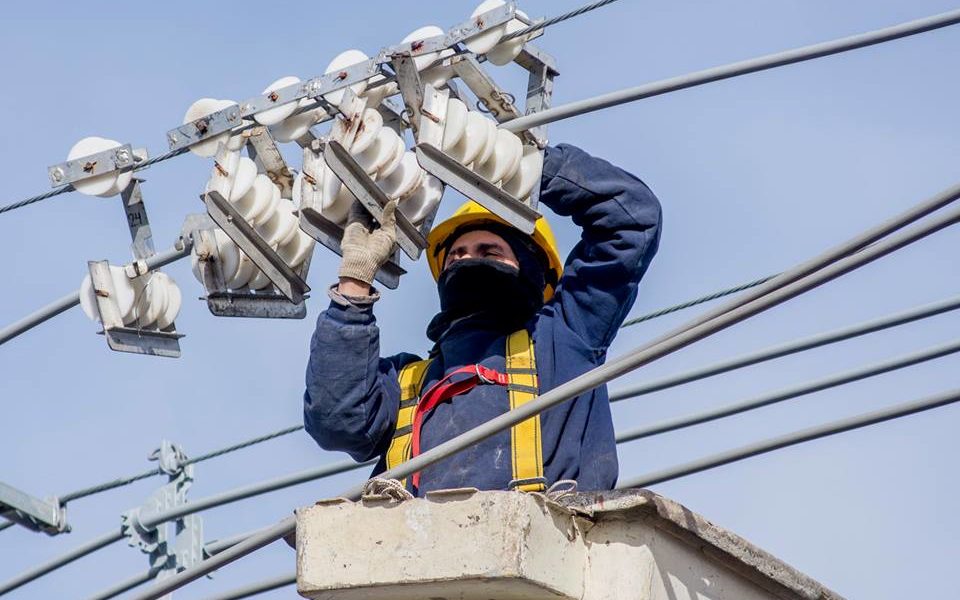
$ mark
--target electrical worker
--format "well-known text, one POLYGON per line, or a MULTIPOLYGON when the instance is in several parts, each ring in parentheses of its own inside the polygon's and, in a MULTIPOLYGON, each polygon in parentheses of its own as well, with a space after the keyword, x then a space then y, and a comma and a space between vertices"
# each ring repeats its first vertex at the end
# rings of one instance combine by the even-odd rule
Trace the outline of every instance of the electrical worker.
MULTIPOLYGON (((581 239, 562 265, 552 232, 542 216, 533 235, 524 234, 471 201, 428 234, 427 260, 438 284, 440 311, 427 326, 427 337, 435 344, 427 361, 408 353, 382 358, 373 306, 380 294, 371 286, 375 274, 392 254, 395 241, 395 202, 385 207, 382 227, 374 229, 354 212, 344 234, 338 284, 330 288, 331 305, 318 318, 306 374, 305 428, 324 449, 344 451, 359 462, 379 457, 375 475, 404 462, 604 363, 607 350, 634 302, 639 283, 658 248, 661 218, 660 202, 640 179, 575 147, 563 144, 546 149, 539 202, 583 228, 581 239)), ((583 490, 606 490, 615 487, 618 470, 614 431, 606 388, 602 385, 443 460, 406 479, 405 487, 419 497, 431 490, 466 487, 539 491, 559 480, 575 480, 583 490)))

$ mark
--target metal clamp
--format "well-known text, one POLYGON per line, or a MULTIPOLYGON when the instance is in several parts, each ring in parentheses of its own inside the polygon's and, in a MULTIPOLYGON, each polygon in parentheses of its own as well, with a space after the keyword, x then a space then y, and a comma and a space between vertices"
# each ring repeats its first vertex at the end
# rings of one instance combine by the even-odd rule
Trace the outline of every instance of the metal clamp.
POLYGON ((186 456, 179 447, 165 440, 158 451, 154 453, 162 465, 178 465, 178 469, 168 472, 169 482, 153 493, 142 506, 126 511, 121 517, 121 530, 129 545, 140 550, 148 555, 151 569, 159 571, 158 578, 164 579, 203 560, 203 525, 200 515, 189 515, 173 520, 173 537, 167 522, 153 523, 154 519, 162 513, 186 503, 186 495, 193 482, 193 465, 182 466, 186 456))
POLYGON ((176 332, 175 324, 171 323, 165 330, 128 327, 124 325, 117 301, 109 261, 89 261, 88 266, 95 297, 95 304, 103 329, 98 333, 105 336, 110 349, 115 351, 164 357, 177 358, 181 355, 179 340, 183 335, 176 332))
POLYGON ((132 170, 137 163, 147 160, 148 156, 146 149, 133 149, 129 143, 124 145, 67 161, 48 167, 48 173, 52 187, 57 187, 113 172, 132 170))
POLYGON ((55 497, 44 500, 30 495, 0 481, 0 516, 35 531, 41 531, 51 536, 70 531, 70 527, 67 522, 65 509, 55 497))

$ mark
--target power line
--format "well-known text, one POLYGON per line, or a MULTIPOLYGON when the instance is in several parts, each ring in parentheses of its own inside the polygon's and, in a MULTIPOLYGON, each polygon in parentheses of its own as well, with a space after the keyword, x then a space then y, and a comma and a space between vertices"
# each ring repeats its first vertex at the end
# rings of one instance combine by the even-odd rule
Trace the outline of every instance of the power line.
POLYGON ((628 442, 659 434, 670 432, 753 410, 774 404, 905 368, 943 357, 960 351, 960 342, 953 342, 915 353, 852 370, 796 386, 787 388, 752 399, 695 414, 668 420, 621 433, 616 436, 617 443, 628 442))
POLYGON ((625 89, 570 103, 526 115, 503 123, 500 127, 513 132, 517 132, 591 112, 619 105, 722 80, 858 49, 926 32, 960 23, 960 9, 864 33, 767 55, 625 89))
MULTIPOLYGON (((38 195, 1 207, 0 208, 0 214, 15 210, 64 193, 75 191, 75 188, 69 184, 38 195)), ((136 165, 132 171, 139 171, 147 168, 155 164, 162 162, 180 155, 188 151, 187 147, 171 151, 154 158, 146 160, 136 165)))
POLYGON ((533 24, 528 27, 507 35, 501 38, 501 42, 506 41, 530 34, 594 10, 616 2, 618 0, 602 0, 584 6, 578 9, 533 24))
POLYGON ((613 391, 609 398, 611 403, 667 389, 731 371, 801 352, 936 316, 951 311, 960 309, 960 295, 948 299, 866 322, 804 338, 675 375, 636 386, 613 391))
MULTIPOLYGON (((719 316, 698 324, 690 324, 677 333, 650 346, 645 345, 619 358, 597 367, 539 396, 520 407, 500 415, 441 444, 382 474, 386 478, 402 479, 543 411, 751 317, 909 245, 960 221, 960 209, 954 209, 905 231, 894 234, 889 232, 874 239, 874 243, 855 254, 844 253, 838 256, 833 249, 819 255, 769 282, 773 287, 760 297, 745 303, 738 298, 719 309, 719 316), (803 273, 791 278, 790 273, 803 273)), ((288 517, 220 554, 169 577, 133 597, 137 600, 154 600, 295 531, 295 518, 288 517)), ((348 489, 341 495, 350 499, 358 499, 362 492, 362 484, 348 489)), ((858 236, 840 247, 844 247, 865 236, 858 236)), ((951 188, 956 196, 960 196, 958 188, 951 188)), ((863 235, 868 236, 878 228, 873 228, 863 235)))
POLYGON ((655 472, 624 482, 618 488, 633 488, 646 487, 728 464, 790 446, 922 412, 960 401, 960 389, 923 399, 809 428, 796 432, 773 438, 670 468, 655 472))
MULTIPOLYGON (((753 457, 779 449, 802 443, 927 411, 960 401, 960 389, 923 399, 813 427, 756 443, 674 467, 629 480, 619 485, 618 489, 643 488, 753 457)), ((296 583, 296 573, 277 576, 261 582, 249 585, 212 597, 216 600, 236 600, 296 583)), ((155 598, 156 596, 137 596, 137 599, 155 598)))
POLYGON ((634 325, 701 304, 758 286, 777 276, 777 274, 774 274, 743 284, 730 288, 711 293, 707 295, 665 308, 625 321, 621 326, 622 328, 634 325))

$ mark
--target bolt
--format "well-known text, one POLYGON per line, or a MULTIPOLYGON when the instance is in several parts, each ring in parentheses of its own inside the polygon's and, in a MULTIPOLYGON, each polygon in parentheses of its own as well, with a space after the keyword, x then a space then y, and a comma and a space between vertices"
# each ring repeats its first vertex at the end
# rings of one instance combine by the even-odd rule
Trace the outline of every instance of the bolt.
POLYGON ((243 110, 248 113, 253 111, 254 109, 253 105, 248 103, 244 105, 243 110))
POLYGON ((130 153, 126 148, 122 148, 117 151, 115 156, 118 165, 122 165, 126 164, 130 162, 130 153))
POLYGON ((63 170, 58 167, 51 172, 51 176, 54 182, 59 182, 63 180, 64 174, 63 170))
POLYGON ((168 140, 170 145, 175 145, 178 141, 178 137, 175 133, 172 133, 168 134, 168 140))
POLYGON ((237 119, 239 115, 237 111, 235 110, 234 110, 229 113, 228 113, 227 117, 229 121, 233 121, 237 119))

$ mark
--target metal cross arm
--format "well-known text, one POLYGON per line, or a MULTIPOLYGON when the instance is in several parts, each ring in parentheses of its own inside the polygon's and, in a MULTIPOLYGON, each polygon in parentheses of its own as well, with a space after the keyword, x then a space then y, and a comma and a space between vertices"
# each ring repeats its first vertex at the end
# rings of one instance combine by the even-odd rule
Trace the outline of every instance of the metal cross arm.
POLYGON ((0 515, 14 522, 36 531, 42 531, 50 535, 55 535, 59 533, 67 532, 71 529, 67 523, 65 510, 56 499, 41 500, 0 481, 0 515))

